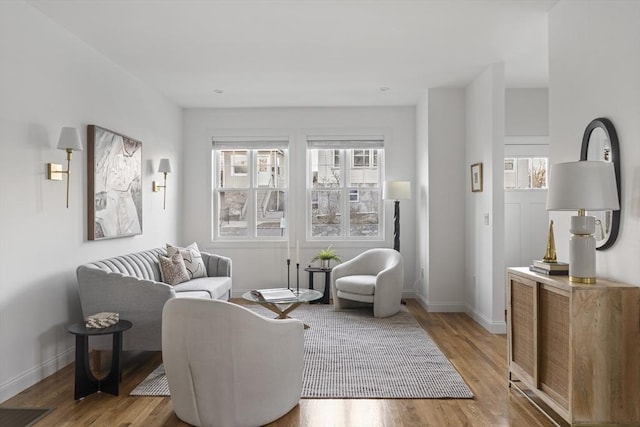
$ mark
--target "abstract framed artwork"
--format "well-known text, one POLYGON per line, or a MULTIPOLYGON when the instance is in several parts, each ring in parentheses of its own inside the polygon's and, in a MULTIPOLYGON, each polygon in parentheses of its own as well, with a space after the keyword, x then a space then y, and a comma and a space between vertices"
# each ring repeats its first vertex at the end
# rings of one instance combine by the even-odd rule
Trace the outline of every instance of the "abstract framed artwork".
POLYGON ((89 125, 87 129, 88 175, 88 240, 98 240, 138 235, 142 233, 142 142, 95 125, 89 125))
POLYGON ((471 192, 483 192, 483 178, 482 173, 483 175, 482 163, 476 163, 471 165, 471 192))

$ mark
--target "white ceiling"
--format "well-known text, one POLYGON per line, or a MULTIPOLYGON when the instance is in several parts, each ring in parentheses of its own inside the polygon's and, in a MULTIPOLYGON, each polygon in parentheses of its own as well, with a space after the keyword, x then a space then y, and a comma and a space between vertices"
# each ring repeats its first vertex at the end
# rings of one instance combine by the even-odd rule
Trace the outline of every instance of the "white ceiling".
POLYGON ((152 86, 182 107, 233 107, 414 105, 429 87, 463 87, 489 64, 504 61, 507 87, 546 87, 548 80, 547 15, 555 0, 229 0, 27 0, 30 4, 129 72, 152 86))

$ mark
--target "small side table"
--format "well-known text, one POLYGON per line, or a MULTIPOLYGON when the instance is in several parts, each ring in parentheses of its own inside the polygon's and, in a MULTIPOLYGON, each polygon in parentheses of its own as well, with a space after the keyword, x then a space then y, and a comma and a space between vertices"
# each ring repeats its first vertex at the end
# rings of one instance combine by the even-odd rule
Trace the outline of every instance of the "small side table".
POLYGON ((119 393, 119 383, 121 379, 121 363, 122 341, 122 333, 132 327, 131 321, 121 319, 117 324, 104 328, 87 328, 84 323, 78 323, 68 326, 68 332, 76 336, 75 372, 75 384, 74 399, 78 400, 83 398, 90 394, 100 391, 117 396, 119 393), (89 364, 89 356, 88 337, 94 335, 108 335, 113 334, 112 360, 109 374, 104 378, 100 380, 96 379, 91 370, 89 364))
POLYGON ((314 303, 330 304, 330 280, 332 268, 325 269, 321 268, 313 267, 308 267, 303 270, 309 272, 309 289, 314 289, 314 273, 325 273, 325 283, 323 297, 317 301, 311 302, 314 303))

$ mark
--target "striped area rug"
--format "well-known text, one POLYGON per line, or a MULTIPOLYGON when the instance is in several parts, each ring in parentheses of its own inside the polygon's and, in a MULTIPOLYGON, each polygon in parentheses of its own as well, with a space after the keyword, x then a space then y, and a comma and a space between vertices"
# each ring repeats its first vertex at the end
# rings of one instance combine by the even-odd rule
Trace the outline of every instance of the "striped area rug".
MULTIPOLYGON (((302 398, 472 398, 473 394, 454 367, 425 332, 404 308, 395 316, 382 319, 373 318, 372 309, 353 309, 336 312, 331 305, 303 305, 291 313, 292 317, 300 319, 311 327, 305 331, 305 352, 302 398)), ((161 366, 132 391, 131 395, 144 395, 167 396, 169 392, 163 367, 161 366)), ((266 317, 272 317, 273 313, 259 306, 246 306, 266 317)))

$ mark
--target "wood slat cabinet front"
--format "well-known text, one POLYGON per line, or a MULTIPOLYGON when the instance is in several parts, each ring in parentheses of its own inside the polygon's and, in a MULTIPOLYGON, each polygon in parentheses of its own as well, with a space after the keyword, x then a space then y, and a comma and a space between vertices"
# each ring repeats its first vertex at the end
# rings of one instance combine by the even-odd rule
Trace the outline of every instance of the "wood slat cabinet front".
POLYGON ((507 273, 507 307, 509 374, 510 384, 528 390, 571 425, 619 425, 623 426, 640 425, 640 287, 601 279, 592 285, 573 284, 564 276, 547 276, 531 272, 526 268, 508 268, 507 273))

